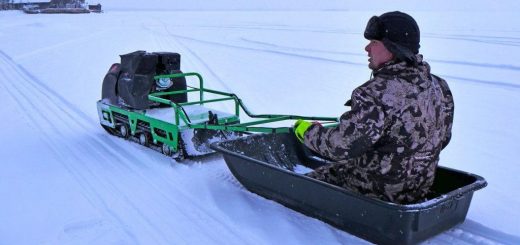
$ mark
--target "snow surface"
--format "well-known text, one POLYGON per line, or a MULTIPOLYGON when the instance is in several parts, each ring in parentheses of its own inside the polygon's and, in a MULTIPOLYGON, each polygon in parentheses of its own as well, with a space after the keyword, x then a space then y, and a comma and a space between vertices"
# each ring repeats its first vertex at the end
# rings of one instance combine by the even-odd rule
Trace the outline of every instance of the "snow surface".
POLYGON ((428 240, 425 244, 520 244, 519 146, 520 136, 520 25, 518 1, 420 1, 375 1, 371 4, 348 1, 281 1, 267 4, 263 1, 165 1, 107 0, 103 5, 106 13, 78 15, 27 15, 17 11, 0 11, 0 111, 2 115, 0 145, 0 244, 367 244, 363 240, 249 192, 236 181, 220 156, 214 155, 180 164, 154 151, 109 135, 99 125, 95 103, 100 97, 102 80, 110 65, 119 61, 119 55, 137 50, 178 52, 182 54, 182 71, 197 71, 204 76, 207 87, 238 94, 253 113, 269 113, 338 116, 347 109, 343 105, 353 89, 369 78, 363 30, 370 16, 397 9, 409 12, 416 18, 422 30, 421 51, 432 66, 432 71, 448 80, 454 94, 456 111, 452 142, 440 157, 442 165, 481 175, 489 182, 488 187, 475 193, 466 222, 428 240))

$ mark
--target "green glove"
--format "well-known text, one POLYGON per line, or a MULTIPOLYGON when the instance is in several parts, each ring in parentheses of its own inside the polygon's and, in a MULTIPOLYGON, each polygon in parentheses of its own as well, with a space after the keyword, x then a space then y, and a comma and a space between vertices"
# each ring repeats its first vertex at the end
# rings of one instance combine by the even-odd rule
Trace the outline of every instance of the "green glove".
POLYGON ((298 140, 302 143, 304 142, 304 137, 305 133, 313 123, 300 119, 295 122, 294 129, 295 134, 298 140))

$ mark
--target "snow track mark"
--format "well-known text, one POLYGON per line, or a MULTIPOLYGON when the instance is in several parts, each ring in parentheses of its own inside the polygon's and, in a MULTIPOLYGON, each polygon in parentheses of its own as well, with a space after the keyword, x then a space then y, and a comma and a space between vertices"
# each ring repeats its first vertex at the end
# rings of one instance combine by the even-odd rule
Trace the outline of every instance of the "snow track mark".
POLYGON ((456 40, 472 42, 491 44, 504 46, 508 46, 519 47, 520 45, 520 39, 513 37, 494 36, 476 35, 451 35, 431 34, 427 34, 423 37, 441 39, 456 40))
POLYGON ((67 141, 62 132, 69 130, 70 123, 59 129, 55 122, 63 121, 63 110, 56 107, 56 103, 45 92, 34 85, 34 81, 29 77, 5 53, 0 52, 0 73, 3 75, 2 84, 8 92, 17 103, 23 113, 29 120, 29 124, 42 133, 37 136, 53 151, 62 165, 83 189, 82 196, 93 206, 99 208, 107 217, 111 217, 111 221, 119 225, 127 236, 129 244, 138 244, 136 238, 130 231, 126 229, 120 217, 116 215, 110 210, 109 206, 97 192, 92 181, 100 180, 98 176, 94 175, 90 168, 86 165, 80 169, 78 164, 73 164, 82 160, 74 154, 70 155, 64 155, 63 150, 58 148, 62 146, 74 151, 66 144, 60 144, 67 141), (34 101, 40 102, 37 105, 34 101), (65 140, 60 142, 60 138, 65 140), (57 121, 51 121, 52 118, 57 121))
POLYGON ((62 48, 64 46, 77 44, 78 41, 91 40, 108 32, 110 31, 106 30, 101 30, 103 31, 99 31, 83 35, 77 38, 73 38, 59 42, 37 49, 33 49, 32 51, 15 57, 17 60, 29 58, 36 55, 43 55, 40 53, 51 52, 54 50, 62 48))
MULTIPOLYGON (((346 60, 326 58, 327 57, 314 56, 290 52, 283 50, 278 50, 280 47, 270 44, 273 48, 263 48, 247 47, 222 43, 194 38, 170 33, 170 36, 177 38, 179 43, 185 47, 187 51, 191 53, 195 57, 203 63, 202 59, 199 57, 179 40, 193 41, 210 45, 238 49, 269 53, 315 60, 359 66, 366 66, 366 63, 351 62, 346 60)), ((431 60, 434 62, 472 66, 477 67, 498 69, 520 71, 520 67, 512 65, 490 64, 470 62, 459 61, 431 60)), ((489 85, 495 87, 520 88, 520 84, 510 83, 512 82, 496 81, 487 81, 476 79, 455 76, 447 75, 441 75, 442 77, 449 78, 466 82, 489 85)), ((222 83, 223 83, 214 72, 210 69, 208 65, 204 63, 205 68, 209 71, 222 83)), ((323 52, 316 50, 312 50, 309 52, 323 52)), ((353 53, 348 55, 354 55, 353 53)))
POLYGON ((195 52, 182 42, 170 31, 165 23, 161 21, 162 27, 165 31, 166 35, 157 30, 158 31, 149 30, 153 32, 160 47, 169 50, 175 50, 179 48, 183 49, 178 51, 179 52, 186 57, 193 59, 192 62, 202 66, 203 69, 209 72, 216 82, 218 82, 227 92, 231 92, 232 90, 220 77, 216 72, 215 73, 205 61, 195 52), (180 52, 183 50, 186 52, 180 52), (189 55, 185 54, 188 53, 189 55))
MULTIPOLYGON (((129 223, 147 224, 147 226, 139 228, 139 233, 146 233, 148 238, 155 244, 170 244, 174 241, 188 243, 184 236, 174 228, 166 230, 155 222, 157 214, 148 212, 146 207, 140 206, 133 201, 136 197, 134 193, 129 192, 128 188, 120 186, 125 183, 139 183, 147 188, 153 190, 153 196, 160 200, 162 206, 161 210, 170 217, 179 217, 186 222, 191 222, 190 227, 197 226, 202 230, 209 225, 215 228, 213 233, 205 234, 205 238, 214 241, 221 241, 232 240, 247 243, 247 239, 233 232, 237 229, 218 219, 208 210, 182 188, 183 183, 177 181, 166 174, 160 173, 151 177, 141 172, 146 170, 146 165, 155 163, 145 163, 138 159, 132 157, 133 153, 117 144, 125 141, 103 134, 99 138, 88 134, 77 133, 95 131, 98 124, 79 111, 75 107, 54 91, 40 83, 35 77, 19 66, 6 54, 0 52, 0 64, 1 84, 17 103, 28 119, 29 124, 40 132, 39 136, 49 149, 53 151, 63 166, 82 188, 84 197, 92 206, 97 208, 119 228, 122 228, 127 237, 126 242, 130 244, 143 243, 142 239, 129 227, 129 223), (138 217, 141 221, 133 222, 110 207, 106 197, 117 200, 126 212, 135 215, 129 215, 131 219, 138 217), (114 173, 118 173, 123 182, 111 178, 114 173), (73 141, 70 136, 81 136, 81 142, 73 141), (85 158, 95 159, 98 164, 94 164, 85 158), (182 205, 187 201, 193 205, 189 206, 182 205), (165 190, 175 190, 173 193, 165 190)), ((128 142, 131 146, 148 151, 140 146, 128 142)))
MULTIPOLYGON (((118 214, 112 211, 108 204, 104 195, 98 192, 101 186, 103 191, 108 191, 111 196, 118 196, 146 222, 150 226, 151 230, 160 230, 134 205, 129 197, 122 189, 118 188, 116 183, 112 180, 100 174, 98 167, 108 168, 109 171, 114 171, 125 165, 111 164, 94 166, 90 166, 83 159, 84 152, 96 153, 98 148, 94 145, 102 142, 97 142, 89 136, 89 140, 84 141, 79 145, 75 144, 71 145, 62 143, 71 141, 66 137, 77 133, 70 123, 66 123, 56 127, 56 122, 72 122, 82 124, 69 114, 64 114, 63 111, 67 109, 61 108, 62 104, 56 102, 55 98, 51 98, 46 91, 39 89, 34 85, 34 81, 23 74, 15 64, 11 63, 9 58, 2 54, 2 69, 2 73, 7 75, 10 87, 5 83, 3 84, 14 98, 31 121, 31 125, 35 126, 41 133, 42 141, 47 142, 47 146, 55 152, 62 164, 84 190, 83 196, 95 207, 102 208, 102 210, 108 217, 112 217, 119 225, 118 227, 123 228, 130 239, 128 242, 134 244, 139 242, 129 229, 126 229, 127 225, 118 214), (63 152, 71 153, 64 156, 63 152), (39 101, 39 104, 34 103, 33 101, 39 101), (67 150, 60 149, 60 147, 66 148, 67 150), (46 122, 43 126, 41 122, 46 122)), ((101 162, 110 163, 113 159, 105 158, 102 153, 97 154, 101 162)), ((157 235, 162 236, 163 232, 155 235, 150 234, 152 238, 157 235)), ((161 241, 155 238, 156 243, 161 241)))
POLYGON ((326 57, 314 56, 303 54, 295 53, 284 51, 276 50, 265 48, 247 47, 241 46, 210 41, 180 35, 174 34, 170 34, 179 39, 207 44, 209 45, 225 47, 229 48, 245 50, 274 54, 293 57, 329 62, 346 64, 358 66, 366 66, 365 63, 352 62, 344 60, 327 58, 326 57))

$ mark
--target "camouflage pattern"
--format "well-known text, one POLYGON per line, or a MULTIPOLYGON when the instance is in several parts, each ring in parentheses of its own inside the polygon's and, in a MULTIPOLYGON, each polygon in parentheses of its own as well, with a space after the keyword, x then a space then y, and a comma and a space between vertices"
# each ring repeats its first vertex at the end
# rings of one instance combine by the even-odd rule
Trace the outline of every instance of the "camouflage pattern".
POLYGON ((417 55, 419 63, 418 67, 407 66, 405 62, 390 62, 378 70, 373 72, 373 78, 353 91, 351 98, 351 110, 341 115, 339 125, 334 128, 325 128, 319 125, 314 125, 305 133, 304 144, 312 150, 326 158, 333 160, 336 163, 316 169, 308 176, 343 187, 363 195, 401 204, 414 203, 424 198, 432 185, 441 150, 447 145, 451 137, 454 108, 452 95, 446 82, 438 77, 431 75, 429 65, 422 60, 422 55, 417 55))

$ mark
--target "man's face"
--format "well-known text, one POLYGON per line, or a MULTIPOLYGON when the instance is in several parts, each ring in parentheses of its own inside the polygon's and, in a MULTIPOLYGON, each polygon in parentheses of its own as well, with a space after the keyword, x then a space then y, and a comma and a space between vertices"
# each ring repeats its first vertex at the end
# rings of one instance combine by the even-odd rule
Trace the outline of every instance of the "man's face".
POLYGON ((382 65, 391 60, 394 58, 393 54, 389 51, 386 48, 382 42, 378 40, 370 40, 369 44, 365 47, 366 52, 367 51, 369 59, 368 58, 369 64, 369 68, 373 70, 377 70, 377 69, 381 68, 382 65))

